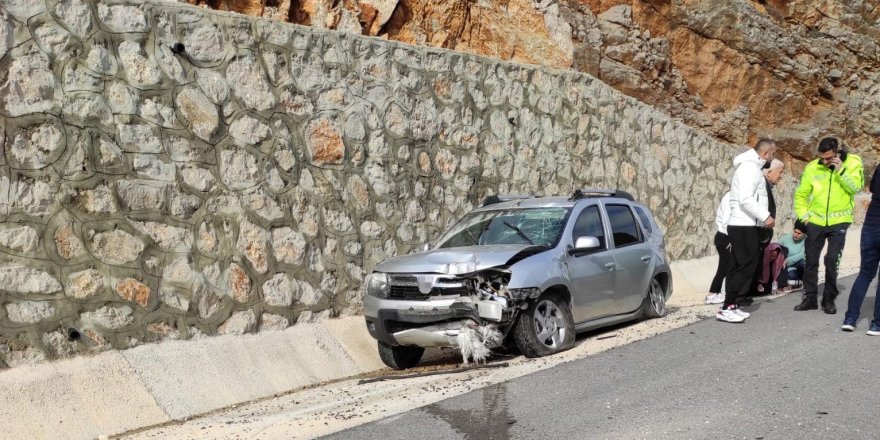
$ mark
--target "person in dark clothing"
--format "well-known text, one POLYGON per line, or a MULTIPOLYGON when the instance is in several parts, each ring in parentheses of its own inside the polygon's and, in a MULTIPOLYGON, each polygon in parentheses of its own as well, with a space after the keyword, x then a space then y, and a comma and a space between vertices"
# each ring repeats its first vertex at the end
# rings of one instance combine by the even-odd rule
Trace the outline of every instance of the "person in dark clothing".
POLYGON ((721 290, 722 285, 728 273, 731 260, 731 247, 729 238, 727 234, 727 224, 729 220, 730 212, 730 192, 724 194, 716 211, 716 233, 714 239, 714 243, 718 256, 718 265, 714 276, 710 286, 709 293, 705 300, 705 304, 719 304, 724 301, 725 295, 721 290))
MULTIPOLYGON (((752 285, 749 292, 748 296, 738 298, 737 304, 741 306, 746 306, 751 305, 753 301, 749 296, 754 296, 771 293, 773 280, 771 279, 767 286, 760 284, 761 274, 764 270, 764 254, 772 239, 773 235, 773 227, 761 227, 758 231, 758 263, 755 268, 752 285)), ((784 168, 784 163, 780 160, 774 159, 767 162, 768 167, 763 172, 766 187, 767 207, 771 217, 776 218, 776 204, 772 189, 781 179, 784 168)))
MULTIPOLYGON (((861 257, 860 271, 850 291, 848 305, 841 330, 853 332, 859 318, 860 309, 869 286, 877 274, 880 267, 880 164, 874 170, 870 188, 872 196, 861 232, 861 241, 860 245, 861 257)), ((874 315, 867 332, 868 335, 880 336, 880 285, 878 285, 874 308, 874 315)))

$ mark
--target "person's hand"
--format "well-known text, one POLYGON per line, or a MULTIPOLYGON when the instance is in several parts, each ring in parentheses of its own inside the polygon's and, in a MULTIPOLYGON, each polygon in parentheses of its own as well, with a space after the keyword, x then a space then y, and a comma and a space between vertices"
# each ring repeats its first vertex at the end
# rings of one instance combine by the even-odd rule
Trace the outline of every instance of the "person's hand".
POLYGON ((768 218, 764 221, 764 225, 769 228, 773 228, 775 225, 775 220, 772 216, 768 216, 768 218))
POLYGON ((827 162, 828 166, 833 166, 835 171, 840 172, 842 171, 842 162, 839 156, 834 156, 827 162))

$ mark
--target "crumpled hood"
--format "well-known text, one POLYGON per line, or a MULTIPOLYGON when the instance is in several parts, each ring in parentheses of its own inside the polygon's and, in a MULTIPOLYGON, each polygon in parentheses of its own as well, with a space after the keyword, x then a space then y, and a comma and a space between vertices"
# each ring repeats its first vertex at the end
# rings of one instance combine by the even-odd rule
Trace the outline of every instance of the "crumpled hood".
POLYGON ((762 168, 765 164, 765 160, 761 158, 758 154, 754 149, 751 148, 746 151, 736 156, 733 160, 734 169, 742 164, 747 163, 751 163, 757 165, 758 168, 762 168))
POLYGON ((380 263, 374 270, 381 272, 396 273, 441 273, 453 275, 465 274, 485 269, 504 265, 513 257, 524 250, 536 247, 531 245, 491 245, 489 246, 474 246, 453 248, 435 249, 413 254, 398 256, 380 263))

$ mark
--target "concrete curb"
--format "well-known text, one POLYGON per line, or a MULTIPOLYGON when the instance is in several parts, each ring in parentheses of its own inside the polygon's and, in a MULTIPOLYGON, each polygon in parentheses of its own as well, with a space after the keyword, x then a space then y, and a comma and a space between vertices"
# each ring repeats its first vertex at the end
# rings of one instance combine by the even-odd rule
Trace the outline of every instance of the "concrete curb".
POLYGON ((285 330, 238 336, 227 335, 188 341, 171 341, 140 346, 129 350, 106 352, 94 356, 74 358, 27 367, 14 368, 0 373, 0 424, 6 427, 0 438, 21 439, 92 439, 191 417, 225 407, 288 392, 300 388, 371 371, 384 367, 375 352, 375 342, 366 331, 362 316, 352 316, 315 323, 296 325, 285 330))
POLYGON ((171 420, 169 416, 159 407, 150 390, 120 352, 107 352, 97 356, 76 358, 29 367, 19 367, 3 372, 0 376, 0 421, 4 427, 3 438, 16 439, 31 439, 94 438, 98 435, 134 429, 171 420))
MULTIPOLYGON (((384 368, 376 353, 375 342, 366 332, 362 316, 351 316, 314 323, 296 325, 286 330, 239 336, 220 336, 187 341, 173 341, 145 345, 128 350, 101 353, 95 356, 74 358, 27 367, 19 367, 0 372, 0 422, 5 428, 2 438, 57 439, 89 439, 123 433, 141 428, 189 418, 225 407, 289 392, 296 389, 384 368)), ((670 302, 671 307, 701 305, 717 263, 717 256, 698 259, 673 262, 674 292, 670 302)), ((841 266, 841 276, 858 271, 860 229, 854 228, 848 233, 848 242, 841 266)))
POLYGON ((176 341, 155 345, 146 345, 122 352, 124 357, 154 398, 159 408, 172 419, 177 420, 239 403, 282 393, 307 386, 378 369, 383 365, 375 355, 369 356, 366 350, 375 346, 365 329, 362 317, 348 317, 319 323, 294 326, 286 330, 253 335, 214 337, 195 341, 176 341))

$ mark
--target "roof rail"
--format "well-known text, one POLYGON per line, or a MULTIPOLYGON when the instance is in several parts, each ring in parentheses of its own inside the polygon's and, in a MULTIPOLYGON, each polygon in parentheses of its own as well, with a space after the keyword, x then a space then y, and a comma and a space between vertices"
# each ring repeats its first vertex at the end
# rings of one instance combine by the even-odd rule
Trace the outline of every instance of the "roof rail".
POLYGON ((514 200, 521 200, 533 198, 535 197, 532 195, 501 194, 503 195, 491 195, 486 197, 481 205, 483 207, 495 204, 509 201, 514 200))
POLYGON ((568 200, 573 201, 585 198, 598 197, 613 197, 622 198, 630 201, 634 201, 634 197, 628 192, 617 189, 613 190, 607 189, 585 188, 587 189, 576 189, 568 200))

